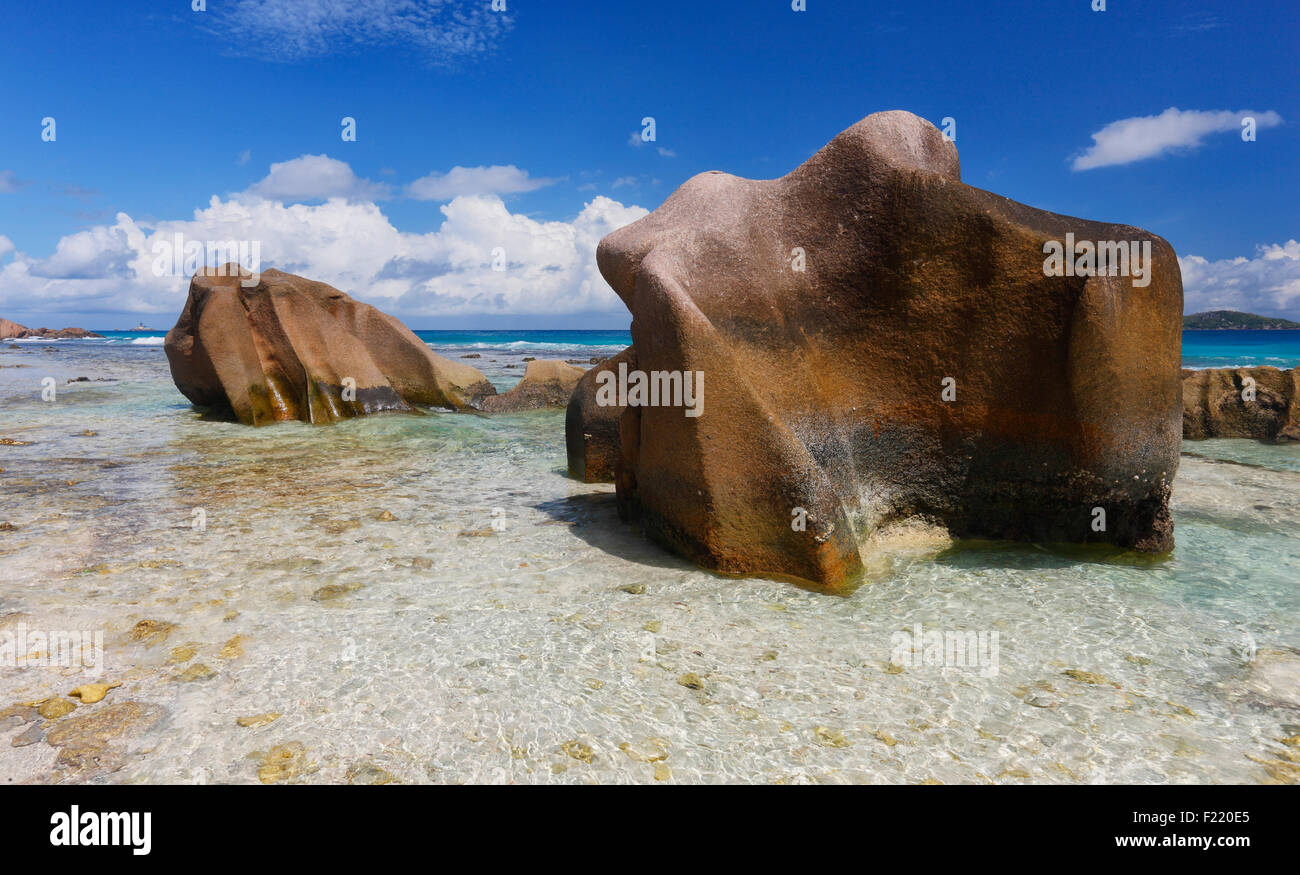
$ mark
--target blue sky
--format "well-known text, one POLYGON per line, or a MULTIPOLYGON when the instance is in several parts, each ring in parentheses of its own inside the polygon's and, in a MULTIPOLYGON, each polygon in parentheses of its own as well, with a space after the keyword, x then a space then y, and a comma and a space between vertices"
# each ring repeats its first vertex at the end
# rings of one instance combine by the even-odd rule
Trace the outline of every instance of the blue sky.
POLYGON ((73 1, 8 7, 0 69, 0 315, 25 324, 170 327, 182 305, 188 277, 149 272, 159 239, 257 239, 262 262, 320 278, 406 319, 414 327, 623 327, 628 314, 595 273, 593 251, 599 236, 655 207, 689 176, 712 168, 761 179, 785 174, 853 122, 875 111, 904 108, 934 122, 953 117, 965 182, 1055 212, 1141 226, 1166 237, 1182 257, 1189 310, 1228 306, 1300 318, 1300 91, 1297 87, 1300 3, 1109 2, 1102 13, 1088 0, 884 3, 861 0, 811 0, 797 13, 788 0, 670 2, 666 0, 506 0, 507 12, 492 12, 490 0, 438 3, 413 0, 209 0, 200 12, 187 0, 73 1), (1260 122, 1255 142, 1242 142, 1238 116, 1249 110, 1260 122), (639 138, 645 116, 656 119, 656 142, 639 138), (344 116, 356 119, 356 142, 340 138, 344 116), (506 252, 507 271, 490 270, 497 244, 506 252), (56 140, 41 140, 46 117, 55 119, 56 140), (1104 147, 1086 156, 1100 131, 1104 147))

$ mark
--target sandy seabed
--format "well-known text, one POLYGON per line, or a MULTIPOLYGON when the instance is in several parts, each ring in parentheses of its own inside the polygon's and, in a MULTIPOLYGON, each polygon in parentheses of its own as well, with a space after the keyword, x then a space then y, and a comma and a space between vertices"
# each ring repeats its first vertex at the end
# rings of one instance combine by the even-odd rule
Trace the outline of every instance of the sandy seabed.
MULTIPOLYGON (((521 782, 1135 783, 1296 782, 1300 763, 1300 449, 1229 440, 1187 444, 1174 490, 1177 550, 1166 560, 1010 544, 952 544, 930 531, 908 530, 877 540, 865 583, 847 595, 825 595, 773 580, 722 578, 689 566, 617 520, 611 486, 579 484, 565 476, 562 411, 489 418, 443 414, 375 417, 320 429, 294 424, 258 429, 201 420, 173 388, 157 347, 63 343, 0 353, 0 437, 23 443, 0 446, 0 641, 19 630, 103 632, 103 672, 43 666, 39 657, 0 666, 0 779, 9 782, 521 782), (998 633, 997 669, 891 662, 895 634, 916 629, 998 633), (66 693, 86 683, 121 684, 83 705, 66 693), (39 399, 41 377, 54 376, 60 394, 54 404, 39 399)), ((473 362, 504 386, 527 348, 473 362)))

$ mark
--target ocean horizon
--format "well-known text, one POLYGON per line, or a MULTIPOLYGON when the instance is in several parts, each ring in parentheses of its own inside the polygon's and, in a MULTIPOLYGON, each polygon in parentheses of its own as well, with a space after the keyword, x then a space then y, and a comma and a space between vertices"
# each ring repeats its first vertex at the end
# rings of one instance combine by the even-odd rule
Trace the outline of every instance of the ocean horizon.
MULTIPOLYGON (((527 350, 537 354, 583 355, 608 357, 632 344, 631 331, 614 329, 549 329, 543 330, 462 329, 458 330, 415 330, 415 334, 433 348, 454 351, 527 350)), ((1269 366, 1287 369, 1300 365, 1300 330, 1280 329, 1200 329, 1182 331, 1182 365, 1189 369, 1269 366)), ((105 337, 66 342, 113 344, 126 343, 139 346, 162 346, 166 330, 91 330, 105 337)), ((23 343, 50 343, 42 338, 10 342, 23 343)))

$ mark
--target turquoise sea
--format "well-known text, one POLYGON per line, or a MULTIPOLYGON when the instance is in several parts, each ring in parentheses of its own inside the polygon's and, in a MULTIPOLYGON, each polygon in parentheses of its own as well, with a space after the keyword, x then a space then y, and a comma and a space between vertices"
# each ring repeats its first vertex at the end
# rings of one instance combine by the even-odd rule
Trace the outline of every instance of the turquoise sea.
MULTIPOLYGON (((1183 367, 1198 368, 1269 365, 1289 369, 1300 364, 1300 330, 1258 330, 1226 331, 1197 330, 1183 332, 1183 367)), ((427 330, 415 332, 433 347, 467 351, 498 350, 502 351, 528 349, 534 353, 569 353, 618 351, 631 343, 631 334, 624 330, 519 330, 440 331, 427 330)), ((127 343, 150 345, 161 342, 166 332, 101 331, 112 344, 127 343)))
MULTIPOLYGON (((903 525, 872 538, 863 585, 847 596, 820 595, 777 580, 717 578, 665 552, 617 519, 612 486, 580 484, 566 477, 562 411, 485 417, 440 413, 362 418, 323 428, 293 423, 258 429, 202 420, 172 385, 158 332, 109 332, 106 340, 0 343, 0 647, 20 629, 103 633, 102 672, 42 663, 40 644, 0 668, 0 783, 96 782, 613 783, 654 782, 871 783, 1294 783, 1300 776, 1300 447, 1223 440, 1186 443, 1173 493, 1177 548, 1163 559, 1021 543, 954 543, 932 527, 903 525), (898 635, 973 632, 999 644, 976 665, 896 659, 898 635), (121 684, 72 714, 107 715, 99 723, 37 713, 83 682, 121 684)), ((603 359, 631 341, 627 332, 418 332, 439 353, 475 364, 503 389, 521 376, 526 358, 603 359)), ((1300 363, 1299 332, 1186 332, 1183 358, 1188 367, 1300 363)))

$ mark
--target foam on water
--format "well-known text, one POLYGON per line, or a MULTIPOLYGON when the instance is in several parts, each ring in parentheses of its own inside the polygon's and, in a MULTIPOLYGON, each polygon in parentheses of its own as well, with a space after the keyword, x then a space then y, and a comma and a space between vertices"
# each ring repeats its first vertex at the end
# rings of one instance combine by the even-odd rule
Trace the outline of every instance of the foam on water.
MULTIPOLYGON (((0 352, 0 379, 0 436, 31 443, 0 447, 0 547, 0 628, 104 629, 108 680, 124 685, 71 716, 117 702, 148 702, 163 710, 159 723, 114 740, 113 767, 69 766, 47 742, 10 747, 22 727, 0 723, 0 776, 9 781, 257 781, 264 757, 277 746, 301 744, 291 780, 590 782, 692 781, 895 782, 1257 782, 1288 774, 1278 739, 1300 733, 1300 709, 1251 689, 1253 665, 1300 648, 1295 618, 1300 610, 1300 450, 1232 440, 1189 444, 1174 488, 1178 547, 1168 559, 1017 544, 949 543, 942 533, 916 526, 880 533, 867 583, 846 596, 823 595, 770 579, 725 579, 694 568, 617 521, 611 486, 578 484, 564 475, 563 413, 547 411, 491 418, 445 414, 371 417, 321 429, 295 423, 260 429, 201 420, 173 388, 157 347, 69 343, 54 352, 0 352), (999 633, 998 671, 892 663, 895 636, 916 627, 999 633), (150 645, 129 635, 142 619, 177 624, 166 640, 150 645), (41 402, 39 382, 57 377, 58 402, 41 402), (282 717, 248 729, 236 719, 271 712, 282 717), (179 680, 196 663, 212 669, 207 680, 179 680), (206 532, 192 529, 195 507, 206 513, 206 532), (112 381, 65 384, 80 375, 112 381)), ((82 680, 71 669, 0 669, 0 706, 62 695, 82 680)))

